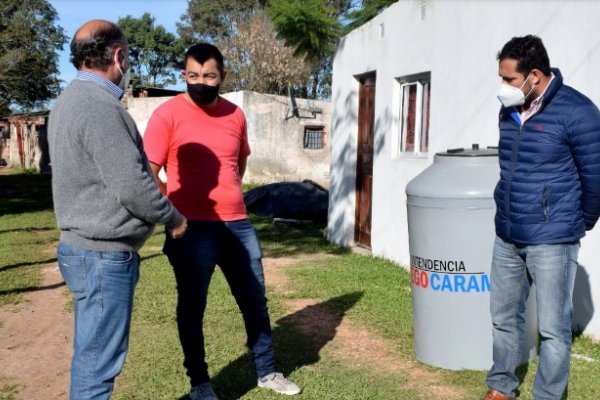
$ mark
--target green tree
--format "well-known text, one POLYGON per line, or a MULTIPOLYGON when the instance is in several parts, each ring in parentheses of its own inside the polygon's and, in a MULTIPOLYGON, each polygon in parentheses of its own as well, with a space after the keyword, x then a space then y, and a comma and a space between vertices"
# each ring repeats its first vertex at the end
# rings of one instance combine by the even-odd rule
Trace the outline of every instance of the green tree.
POLYGON ((236 32, 239 23, 245 21, 251 16, 254 11, 264 8, 266 0, 189 0, 186 12, 181 18, 177 25, 179 35, 187 45, 191 45, 200 42, 218 43, 220 41, 231 38, 236 32))
POLYGON ((293 55, 293 49, 286 47, 284 41, 276 39, 273 26, 264 10, 266 1, 246 0, 189 0, 186 13, 178 24, 178 32, 187 45, 203 42, 214 43, 223 53, 228 74, 222 89, 226 91, 249 90, 272 94, 286 94, 289 87, 297 88, 306 84, 310 72, 304 60, 293 55))
POLYGON ((56 10, 45 0, 1 0, 0 5, 0 115, 10 113, 12 107, 22 111, 26 111, 41 107, 49 100, 56 97, 60 90, 60 83, 58 77, 58 51, 62 50, 67 39, 62 28, 56 22, 58 18, 56 10))
POLYGON ((329 98, 331 91, 331 63, 336 44, 341 32, 340 18, 351 6, 350 1, 334 0, 270 0, 267 11, 273 22, 277 33, 277 38, 282 39, 289 46, 295 49, 294 54, 305 58, 310 66, 310 83, 303 93, 303 97, 318 98, 329 98))
MULTIPOLYGON (((215 44, 223 49, 234 41, 240 41, 239 35, 247 35, 242 30, 257 32, 261 27, 248 27, 247 22, 264 9, 271 20, 278 40, 293 50, 293 57, 289 59, 291 67, 300 69, 306 72, 303 88, 298 90, 298 85, 293 85, 295 94, 303 97, 318 98, 329 98, 331 90, 331 63, 337 41, 343 31, 342 22, 349 11, 356 9, 356 0, 200 0, 189 0, 186 13, 178 24, 178 32, 187 45, 203 41, 215 44), (304 59, 302 64, 298 63, 298 58, 304 59)), ((249 52, 238 51, 229 64, 229 70, 247 71, 248 65, 260 65, 249 58, 249 52)), ((259 77, 256 72, 250 76, 259 77)))
POLYGON ((296 55, 303 56, 310 62, 319 62, 333 53, 340 31, 340 25, 335 16, 336 10, 321 0, 271 0, 267 11, 273 22, 278 33, 277 37, 284 40, 288 46, 293 47, 296 55))
POLYGON ((136 18, 129 15, 118 20, 117 24, 128 38, 130 50, 130 57, 132 72, 132 85, 137 86, 143 86, 164 87, 168 85, 177 83, 177 72, 181 63, 184 46, 183 42, 172 33, 168 32, 162 25, 156 25, 154 17, 149 13, 144 13, 141 18, 136 18))
POLYGON ((349 11, 346 16, 347 21, 349 21, 344 27, 344 33, 347 33, 369 21, 390 5, 397 2, 397 0, 363 0, 361 6, 349 11))

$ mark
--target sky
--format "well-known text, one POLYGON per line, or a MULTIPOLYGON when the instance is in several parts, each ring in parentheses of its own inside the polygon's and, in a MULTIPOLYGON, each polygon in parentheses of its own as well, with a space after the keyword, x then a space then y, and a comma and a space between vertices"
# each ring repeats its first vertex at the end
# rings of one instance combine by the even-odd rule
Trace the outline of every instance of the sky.
MULTIPOLYGON (((61 26, 68 37, 68 41, 64 46, 64 50, 60 53, 59 64, 59 77, 63 82, 63 87, 75 77, 76 71, 74 67, 69 61, 69 44, 76 30, 84 23, 92 19, 105 19, 116 23, 120 17, 132 16, 138 18, 147 11, 155 17, 155 24, 164 26, 167 30, 176 34, 176 23, 186 11, 188 0, 68 0, 49 0, 50 4, 56 9, 59 18, 57 24, 61 26)), ((172 87, 181 89, 182 84, 172 87)))

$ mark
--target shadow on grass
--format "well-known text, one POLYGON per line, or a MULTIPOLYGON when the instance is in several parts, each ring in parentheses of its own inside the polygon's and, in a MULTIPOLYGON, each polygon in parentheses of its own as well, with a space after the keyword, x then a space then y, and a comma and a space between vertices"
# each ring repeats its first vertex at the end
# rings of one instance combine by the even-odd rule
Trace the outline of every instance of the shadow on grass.
POLYGON ((51 258, 49 259, 32 262, 25 262, 13 264, 12 265, 0 266, 0 272, 22 267, 37 265, 48 264, 52 263, 57 262, 57 258, 51 258))
POLYGON ((327 240, 325 236, 325 224, 306 221, 300 221, 293 223, 274 223, 273 219, 260 217, 251 214, 250 218, 256 229, 262 245, 265 256, 273 258, 294 256, 296 255, 321 253, 328 254, 345 254, 350 252, 350 249, 331 244, 327 240))
MULTIPOLYGON (((299 368, 319 362, 321 349, 336 336, 337 329, 347 311, 354 307, 363 296, 363 292, 353 292, 344 295, 332 298, 326 301, 305 307, 276 321, 276 327, 273 331, 273 336, 277 370, 287 376, 299 368)), ((249 354, 245 354, 232 362, 217 373, 212 379, 212 384, 221 400, 238 399, 257 386, 257 380, 254 365, 249 354)), ((187 394, 178 400, 188 399, 187 394)))
POLYGON ((46 227, 42 228, 32 227, 28 227, 24 228, 18 228, 12 229, 0 230, 0 235, 8 233, 23 232, 48 232, 53 231, 56 229, 53 227, 46 227))
POLYGON ((146 255, 140 257, 140 262, 149 260, 150 259, 162 256, 163 255, 165 255, 161 252, 159 253, 154 253, 146 255))
POLYGON ((49 290, 65 286, 65 282, 62 282, 58 283, 46 286, 36 286, 20 288, 5 290, 0 290, 0 297, 6 295, 22 293, 27 292, 32 292, 44 290, 49 290))
POLYGON ((0 215, 19 214, 36 211, 49 210, 53 209, 51 186, 51 177, 37 174, 21 173, 20 174, 0 175, 0 215))
MULTIPOLYGON (((517 376, 519 380, 519 386, 523 383, 527 374, 529 370, 529 363, 524 363, 518 367, 515 373, 517 376)), ((517 387, 516 392, 517 397, 519 397, 521 393, 521 392, 519 388, 518 389, 517 387)))

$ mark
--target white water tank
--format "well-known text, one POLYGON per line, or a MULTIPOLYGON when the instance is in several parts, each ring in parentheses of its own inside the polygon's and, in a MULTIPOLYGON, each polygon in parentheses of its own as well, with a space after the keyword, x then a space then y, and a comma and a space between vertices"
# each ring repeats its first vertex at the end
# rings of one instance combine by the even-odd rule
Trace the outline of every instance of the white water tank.
MULTIPOLYGON (((412 287, 414 342, 417 359, 429 365, 455 370, 462 369, 482 370, 492 368, 492 326, 489 308, 490 274, 495 230, 494 226, 495 204, 493 197, 494 188, 499 178, 499 169, 497 149, 480 149, 477 144, 470 149, 455 149, 435 154, 433 164, 408 183, 406 188, 407 200, 410 260, 412 287)), ((532 287, 527 305, 526 318, 525 345, 522 361, 527 362, 537 354, 537 322, 535 308, 535 293, 532 287)))

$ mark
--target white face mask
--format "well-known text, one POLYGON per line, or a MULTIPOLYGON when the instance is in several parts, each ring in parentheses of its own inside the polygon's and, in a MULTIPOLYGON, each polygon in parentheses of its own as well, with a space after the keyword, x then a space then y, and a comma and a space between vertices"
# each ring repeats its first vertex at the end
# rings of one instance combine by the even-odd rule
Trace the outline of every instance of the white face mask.
POLYGON ((533 89, 533 84, 529 92, 525 95, 521 89, 527 81, 529 74, 521 86, 522 87, 517 88, 512 86, 505 83, 501 83, 500 89, 498 93, 497 97, 502 104, 505 108, 523 105, 526 99, 531 93, 533 89))
POLYGON ((120 59, 116 58, 115 63, 121 74, 121 79, 119 82, 119 87, 125 94, 125 91, 129 85, 129 81, 131 81, 131 64, 127 70, 128 71, 123 72, 123 70, 119 64, 119 60, 120 59))
POLYGON ((120 81, 118 85, 121 90, 125 91, 129 85, 131 78, 131 74, 130 72, 131 68, 128 68, 126 72, 123 72, 123 71, 118 62, 116 64, 122 76, 120 81))

